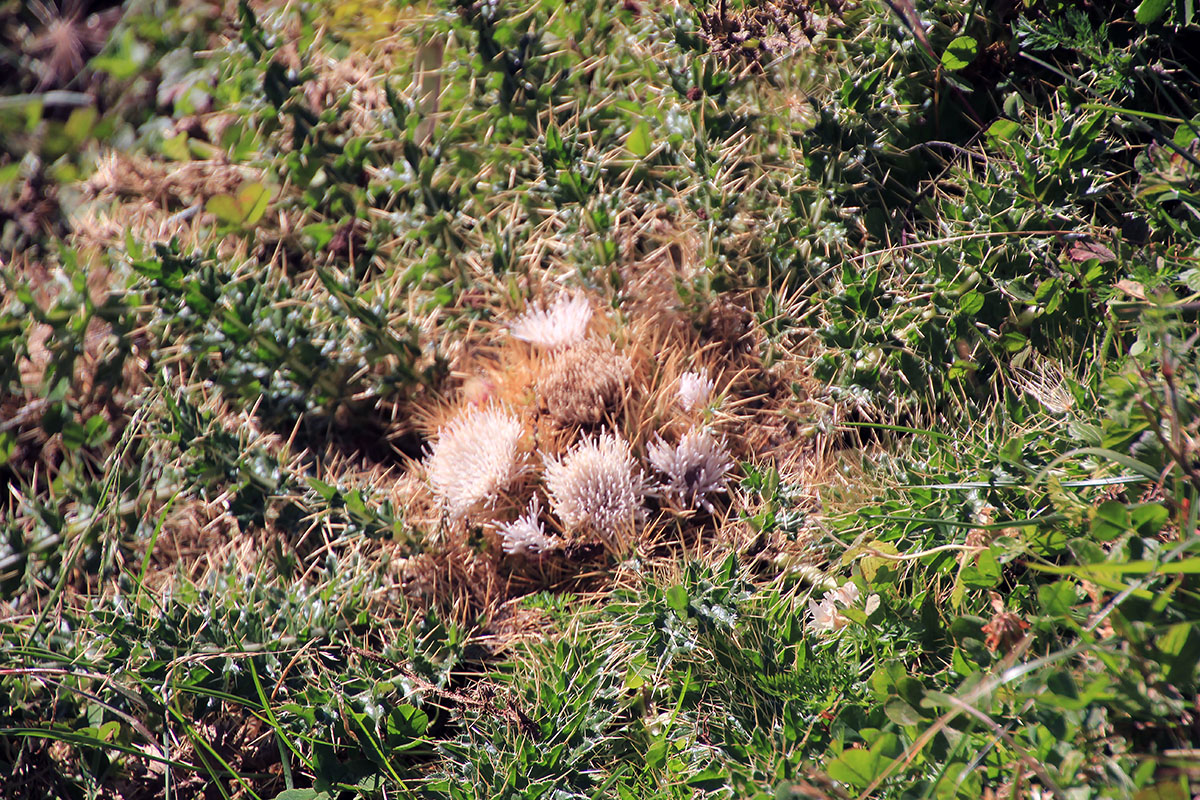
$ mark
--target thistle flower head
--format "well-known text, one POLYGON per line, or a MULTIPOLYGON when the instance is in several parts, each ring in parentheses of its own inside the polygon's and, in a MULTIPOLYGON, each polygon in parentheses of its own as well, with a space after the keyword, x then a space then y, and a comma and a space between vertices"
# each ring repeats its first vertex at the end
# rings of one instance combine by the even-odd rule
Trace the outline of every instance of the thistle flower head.
POLYGON ((39 89, 66 85, 82 71, 87 60, 102 48, 107 37, 111 14, 88 14, 88 3, 84 0, 60 0, 52 4, 44 0, 32 0, 28 7, 42 27, 28 44, 29 51, 38 58, 42 73, 39 89))
POLYGON ((515 416, 494 407, 468 409, 440 429, 426 461, 426 469, 433 492, 451 517, 460 518, 478 506, 493 504, 500 494, 523 470, 523 459, 518 446, 523 430, 515 416))
POLYGON ((545 349, 559 348, 580 341, 584 338, 593 312, 585 296, 578 294, 569 297, 562 293, 548 306, 544 308, 538 303, 512 322, 509 329, 512 336, 545 349))
POLYGON ((726 474, 734 466, 723 441, 718 441, 709 432, 693 428, 683 435, 679 443, 673 447, 660 438, 648 446, 648 457, 652 465, 666 477, 659 488, 665 498, 681 508, 692 509, 699 506, 709 511, 714 510, 706 495, 726 490, 726 474))
POLYGON ((547 459, 545 471, 545 482, 549 491, 552 508, 570 531, 586 531, 611 539, 631 530, 642 515, 645 490, 643 476, 637 468, 628 443, 609 432, 595 438, 583 440, 562 459, 547 459))
POLYGON ((625 388, 633 371, 629 358, 619 354, 610 340, 593 338, 576 343, 557 352, 546 366, 536 386, 550 414, 559 425, 594 424, 602 422, 607 413, 616 409, 623 397, 625 388))
POLYGON ((536 554, 557 545, 559 540, 554 536, 547 536, 543 525, 539 518, 540 505, 536 495, 529 505, 527 512, 512 522, 501 525, 498 530, 502 540, 502 549, 507 554, 536 554))
POLYGON ((714 381, 702 372, 688 372, 680 375, 678 389, 678 401, 681 408, 685 411, 690 411, 707 403, 714 388, 714 381))

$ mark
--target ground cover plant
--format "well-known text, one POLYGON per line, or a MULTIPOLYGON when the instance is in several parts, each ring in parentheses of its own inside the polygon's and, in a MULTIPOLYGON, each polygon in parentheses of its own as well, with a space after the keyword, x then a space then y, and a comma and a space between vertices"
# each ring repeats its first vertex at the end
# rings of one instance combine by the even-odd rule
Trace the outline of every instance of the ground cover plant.
POLYGON ((1192 2, 1089 3, 872 0, 689 3, 346 0, 342 2, 0 0, 0 770, 2 798, 657 798, 662 797, 1187 798, 1200 774, 1199 338, 1200 280, 1200 32, 1192 2))

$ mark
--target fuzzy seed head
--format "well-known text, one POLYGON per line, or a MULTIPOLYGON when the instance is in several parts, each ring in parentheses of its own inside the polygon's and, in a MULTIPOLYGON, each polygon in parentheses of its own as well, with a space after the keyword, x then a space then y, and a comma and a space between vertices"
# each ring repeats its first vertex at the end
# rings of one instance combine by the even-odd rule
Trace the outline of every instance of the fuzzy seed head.
POLYGON ((548 364, 537 384, 539 394, 552 418, 561 426, 595 424, 604 420, 605 416, 619 406, 632 373, 632 367, 628 358, 617 353, 611 341, 604 339, 588 339, 559 351, 548 364))
POLYGON ((605 433, 593 439, 584 439, 562 459, 547 459, 545 479, 554 512, 561 518, 568 530, 594 533, 610 540, 632 530, 643 514, 644 479, 634 460, 629 443, 610 433, 605 433))
POLYGON ((540 508, 536 495, 531 502, 527 512, 512 522, 501 525, 498 530, 502 540, 502 549, 507 554, 536 554, 558 545, 557 537, 547 535, 543 525, 539 518, 540 508))
POLYGON ((518 446, 523 431, 518 420, 510 414, 494 407, 467 409, 438 431, 437 439, 426 460, 426 469, 433 492, 452 518, 460 518, 479 506, 490 506, 523 470, 523 459, 518 446))
POLYGON ((714 438, 709 432, 693 428, 682 437, 678 445, 672 447, 660 438, 648 446, 648 457, 651 463, 666 479, 659 485, 663 496, 670 502, 684 509, 694 509, 698 506, 711 512, 713 508, 707 496, 714 493, 726 491, 726 474, 734 466, 724 442, 714 438))
POLYGON ((681 408, 685 411, 689 411, 707 404, 714 387, 714 381, 702 372, 687 372, 680 376, 678 391, 678 401, 681 408))
POLYGON ((42 27, 27 45, 29 52, 37 57, 43 74, 38 88, 44 89, 54 86, 65 86, 82 71, 88 59, 102 48, 107 37, 107 20, 97 13, 88 17, 86 0, 59 0, 53 3, 42 0, 33 0, 28 6, 42 27))
POLYGON ((536 303, 510 325, 510 334, 516 338, 546 349, 556 349, 581 341, 585 336, 593 312, 585 296, 579 294, 569 297, 563 293, 546 308, 536 303))

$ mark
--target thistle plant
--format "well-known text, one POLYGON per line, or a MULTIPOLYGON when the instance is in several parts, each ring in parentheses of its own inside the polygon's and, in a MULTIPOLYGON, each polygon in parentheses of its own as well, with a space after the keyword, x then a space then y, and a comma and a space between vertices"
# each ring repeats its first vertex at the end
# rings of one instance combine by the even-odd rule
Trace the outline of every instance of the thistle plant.
POLYGON ((439 502, 451 517, 457 519, 480 507, 493 506, 503 491, 524 471, 523 455, 520 450, 522 427, 516 417, 493 406, 466 410, 441 429, 426 461, 426 470, 431 487, 439 502))
POLYGON ((665 477, 658 489, 668 502, 681 509, 695 509, 699 507, 711 512, 713 507, 708 495, 726 491, 726 475, 734 465, 723 440, 717 440, 709 431, 693 428, 683 435, 677 445, 671 446, 660 437, 649 446, 647 455, 652 465, 665 477))
POLYGON ((551 416, 561 425, 582 425, 599 423, 618 408, 632 374, 632 365, 627 357, 619 353, 608 339, 588 339, 561 350, 551 358, 537 384, 538 392, 551 416))
POLYGON ((532 308, 514 320, 509 329, 511 336, 548 350, 564 347, 583 340, 593 313, 586 297, 581 294, 570 296, 563 294, 557 297, 554 302, 545 307, 535 302, 532 308))
POLYGON ((678 384, 678 404, 685 412, 689 412, 708 403, 714 388, 714 381, 704 372, 693 372, 685 372, 680 376, 678 384))
POLYGON ((499 526, 498 532, 502 540, 502 549, 507 554, 538 554, 559 544, 558 537, 546 534, 544 525, 539 518, 540 512, 540 504, 536 495, 531 501, 526 512, 513 521, 499 526))
POLYGON ((547 459, 545 470, 545 483, 549 491, 552 508, 571 533, 592 533, 611 541, 632 530, 644 514, 643 503, 645 492, 644 479, 634 460, 629 443, 611 433, 604 433, 597 437, 583 440, 562 459, 547 459))

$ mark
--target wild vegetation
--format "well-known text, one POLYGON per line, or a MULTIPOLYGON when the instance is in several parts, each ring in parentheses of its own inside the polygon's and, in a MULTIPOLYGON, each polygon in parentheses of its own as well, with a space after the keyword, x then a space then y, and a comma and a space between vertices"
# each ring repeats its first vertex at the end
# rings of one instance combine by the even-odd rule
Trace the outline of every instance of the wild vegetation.
POLYGON ((671 798, 1189 798, 1200 775, 1200 419, 1200 33, 1192 0, 1090 3, 951 0, 537 1, 0 0, 0 753, 0 798, 671 798))

